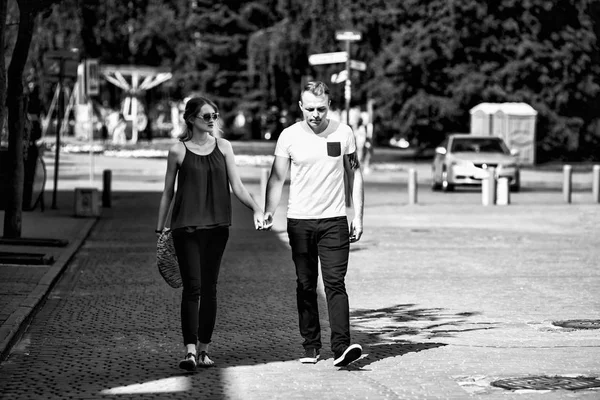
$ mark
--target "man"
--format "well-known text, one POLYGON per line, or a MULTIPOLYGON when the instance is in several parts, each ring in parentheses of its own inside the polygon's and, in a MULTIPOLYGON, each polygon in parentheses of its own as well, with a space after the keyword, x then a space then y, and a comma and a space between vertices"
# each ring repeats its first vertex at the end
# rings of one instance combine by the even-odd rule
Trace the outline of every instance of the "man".
POLYGON ((297 276, 297 302, 300 332, 303 338, 304 356, 299 360, 304 363, 317 363, 322 346, 317 301, 318 262, 320 261, 328 307, 331 332, 331 348, 334 354, 334 366, 345 366, 361 357, 362 349, 360 345, 350 343, 349 304, 344 281, 347 269, 350 243, 360 240, 363 229, 363 181, 357 160, 355 139, 350 126, 327 118, 330 104, 329 89, 323 82, 308 82, 303 89, 299 105, 305 119, 283 130, 277 142, 274 161, 267 185, 265 212, 265 230, 273 225, 273 216, 280 200, 283 186, 291 163, 291 176, 287 220, 287 229, 297 276), (355 216, 349 229, 347 220, 344 176, 346 172, 355 210, 355 216))

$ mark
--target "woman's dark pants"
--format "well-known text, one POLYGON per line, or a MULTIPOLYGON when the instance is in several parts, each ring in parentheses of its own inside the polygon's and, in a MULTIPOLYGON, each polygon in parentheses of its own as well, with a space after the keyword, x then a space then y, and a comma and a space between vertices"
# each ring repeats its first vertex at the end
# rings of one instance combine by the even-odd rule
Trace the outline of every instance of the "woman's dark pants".
POLYGON ((318 262, 321 261, 321 271, 326 295, 331 331, 331 348, 334 353, 343 352, 350 343, 349 312, 349 304, 345 286, 345 277, 347 270, 349 254, 349 230, 346 216, 322 219, 288 219, 288 233, 297 275, 297 302, 300 332, 304 340, 303 344, 304 348, 314 348, 318 349, 322 348, 317 297, 318 262))
POLYGON ((173 230, 173 239, 183 283, 183 288, 181 306, 181 319, 184 344, 210 343, 215 324, 217 308, 217 284, 221 260, 229 235, 229 227, 220 227, 211 229, 198 229, 189 233, 184 229, 173 230))

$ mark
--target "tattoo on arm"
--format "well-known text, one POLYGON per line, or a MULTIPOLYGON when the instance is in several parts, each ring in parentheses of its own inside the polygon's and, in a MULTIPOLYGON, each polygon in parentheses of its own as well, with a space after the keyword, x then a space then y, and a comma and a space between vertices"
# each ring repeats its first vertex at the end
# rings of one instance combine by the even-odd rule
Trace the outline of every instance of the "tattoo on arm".
POLYGON ((359 168, 360 167, 360 163, 356 152, 354 152, 352 153, 347 155, 350 166, 352 170, 355 170, 359 168))

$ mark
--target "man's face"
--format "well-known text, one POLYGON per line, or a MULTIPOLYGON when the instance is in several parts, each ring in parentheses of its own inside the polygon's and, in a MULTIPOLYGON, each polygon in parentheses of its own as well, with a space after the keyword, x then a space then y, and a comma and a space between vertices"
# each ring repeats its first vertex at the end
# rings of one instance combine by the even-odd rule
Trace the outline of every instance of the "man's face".
POLYGON ((304 92, 299 103, 300 108, 302 111, 304 119, 313 130, 326 122, 326 117, 329 109, 330 101, 328 95, 325 94, 317 96, 310 92, 304 92))

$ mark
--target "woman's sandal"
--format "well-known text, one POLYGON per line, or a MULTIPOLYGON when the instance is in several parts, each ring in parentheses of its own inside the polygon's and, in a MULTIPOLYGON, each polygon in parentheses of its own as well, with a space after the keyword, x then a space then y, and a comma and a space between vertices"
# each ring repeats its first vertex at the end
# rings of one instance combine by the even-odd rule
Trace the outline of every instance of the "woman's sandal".
POLYGON ((179 368, 189 371, 194 371, 196 368, 197 364, 196 359, 196 355, 193 353, 187 353, 185 357, 179 364, 179 368))
POLYGON ((206 351, 201 351, 197 359, 197 365, 198 367, 207 368, 212 367, 215 365, 213 361, 209 358, 208 353, 204 352, 206 351))

